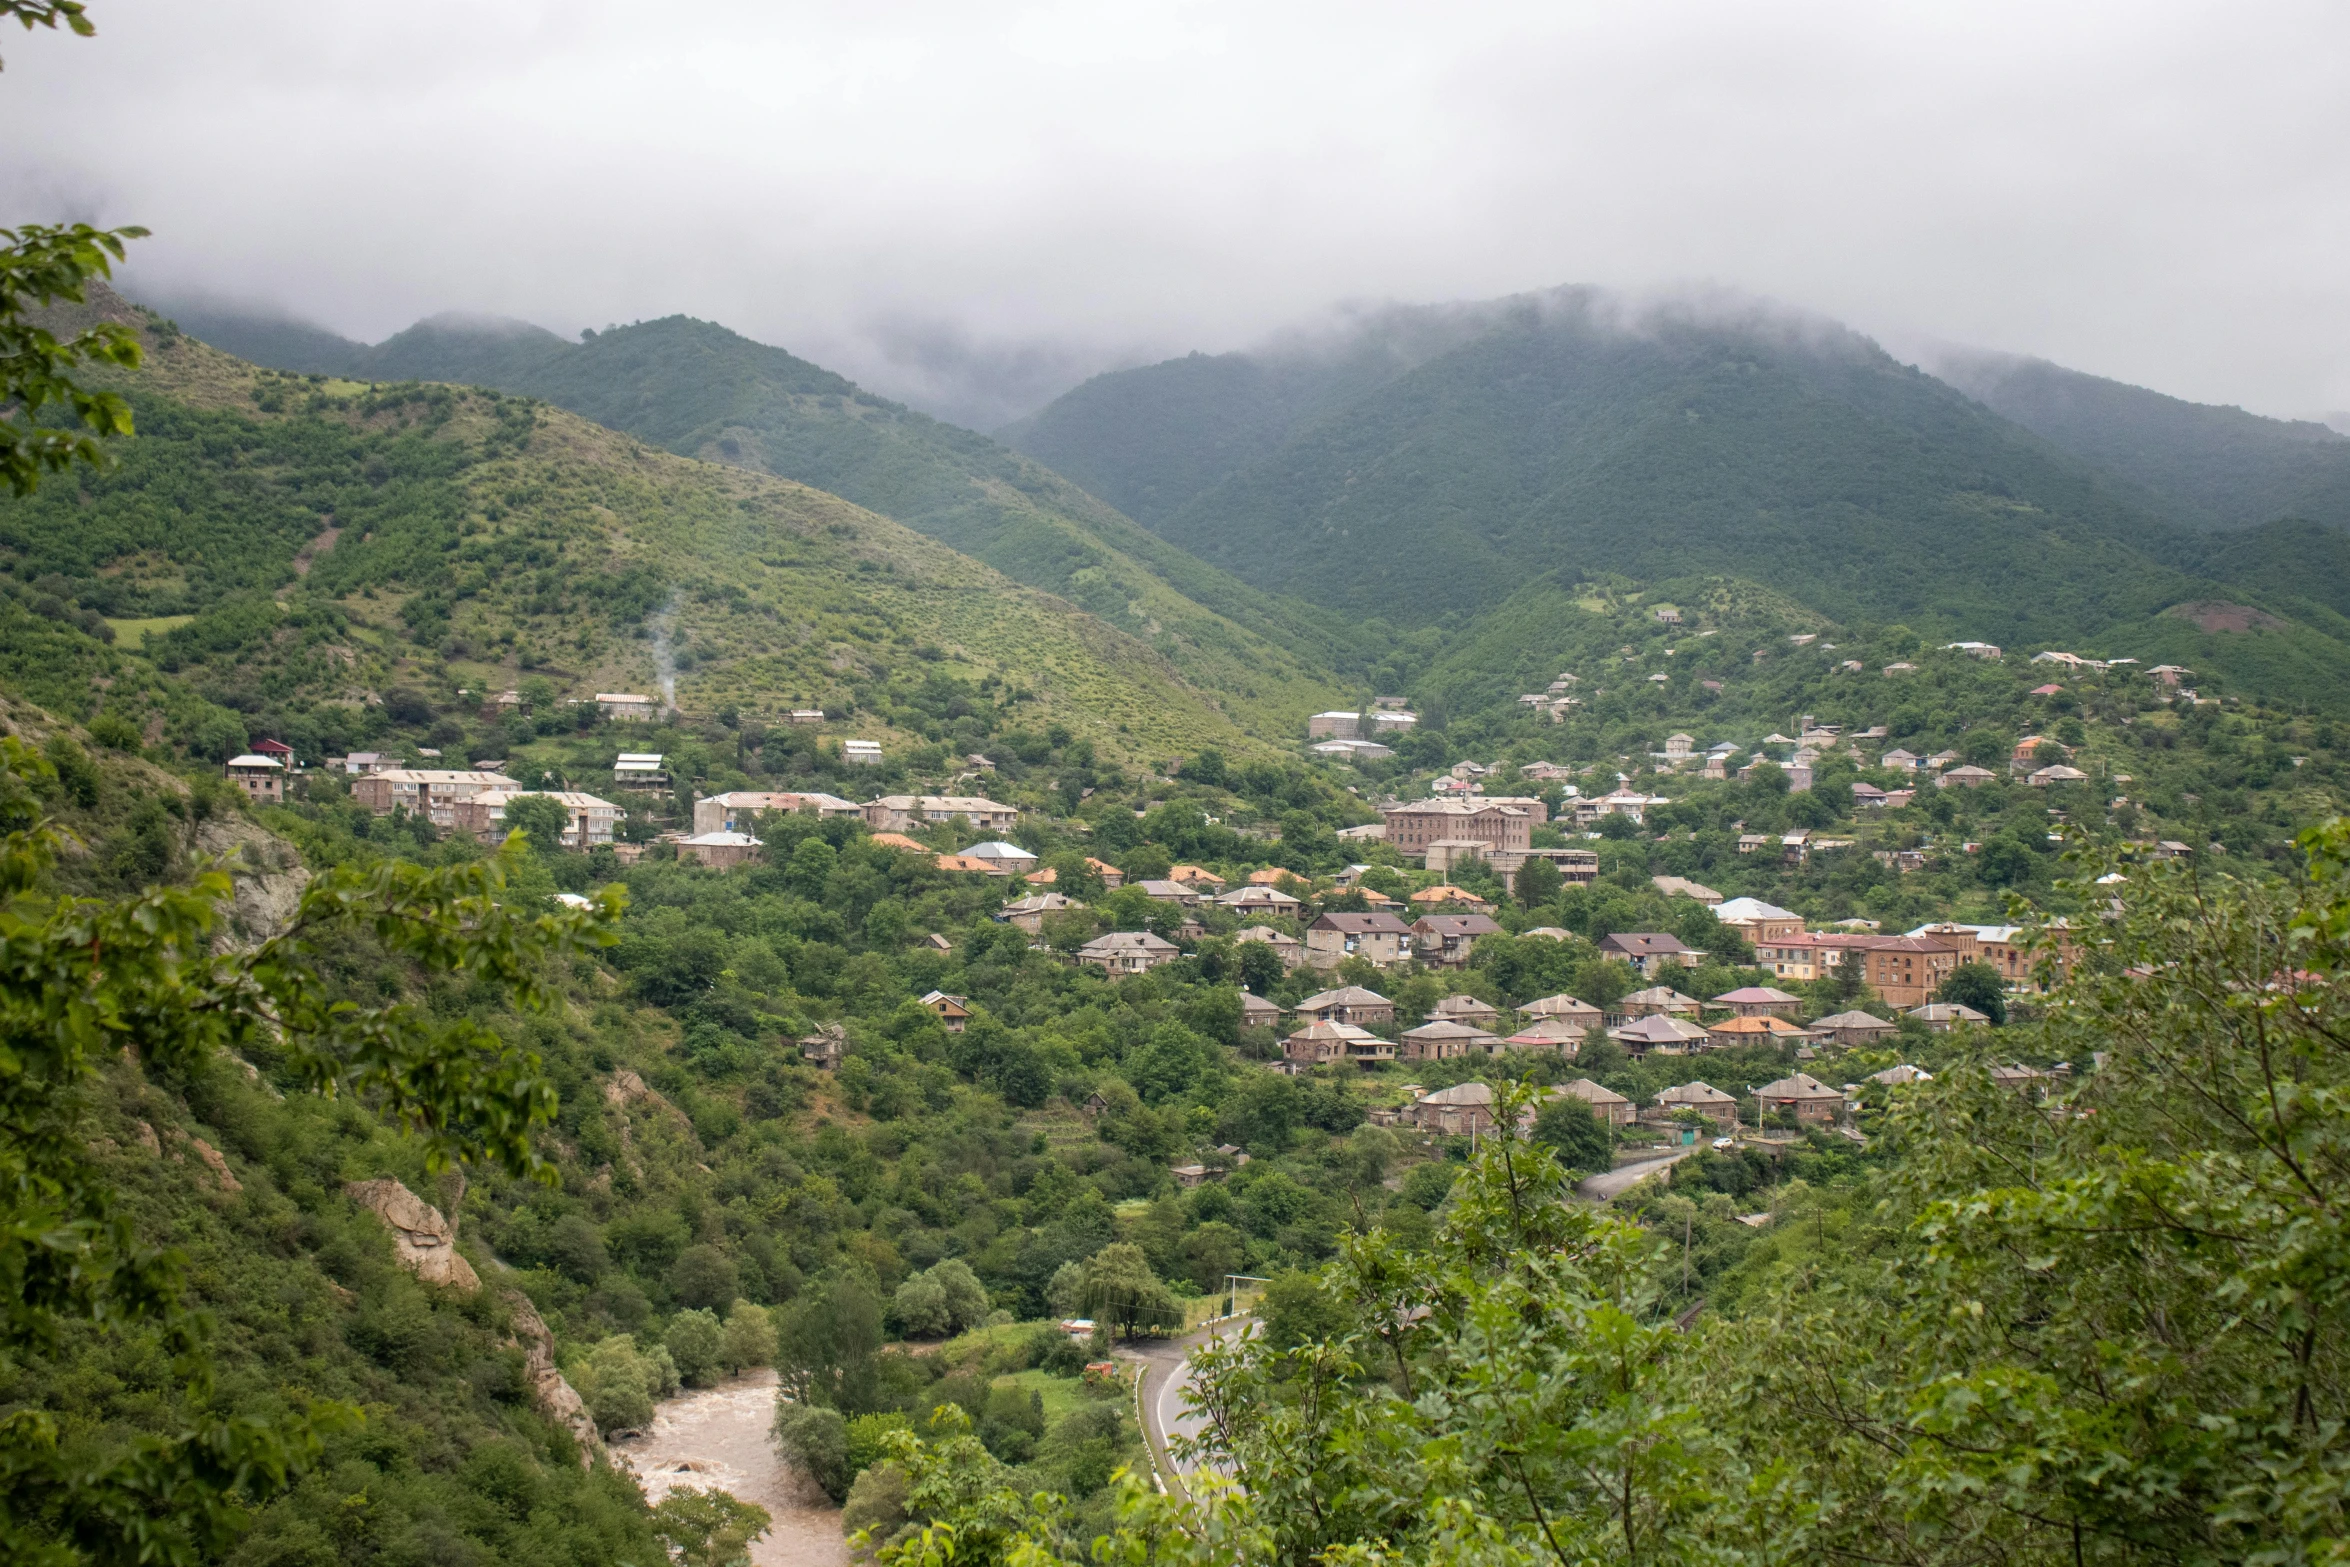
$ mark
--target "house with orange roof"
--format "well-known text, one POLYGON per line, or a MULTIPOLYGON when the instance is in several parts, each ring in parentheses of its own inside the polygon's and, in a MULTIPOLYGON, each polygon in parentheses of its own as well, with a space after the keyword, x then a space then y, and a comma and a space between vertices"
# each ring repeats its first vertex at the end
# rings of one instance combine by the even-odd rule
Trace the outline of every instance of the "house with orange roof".
POLYGON ((921 852, 930 852, 927 846, 904 834, 884 831, 871 834, 869 840, 872 844, 894 849, 921 852))
POLYGON ((1408 901, 1415 911, 1424 912, 1445 909, 1484 914, 1491 914, 1493 905, 1462 888, 1451 884, 1441 884, 1411 894, 1408 901))
POLYGON ((999 876, 1010 875, 1009 869, 998 861, 966 855, 943 853, 937 856, 937 867, 943 871, 975 873, 999 876))

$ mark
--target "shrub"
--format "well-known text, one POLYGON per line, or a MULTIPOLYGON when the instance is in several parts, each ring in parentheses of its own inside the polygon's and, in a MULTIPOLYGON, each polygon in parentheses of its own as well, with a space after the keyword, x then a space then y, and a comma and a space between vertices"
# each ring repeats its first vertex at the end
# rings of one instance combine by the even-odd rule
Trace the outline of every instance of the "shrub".
POLYGON ((683 1380, 690 1385, 704 1386, 714 1381, 725 1368, 724 1331, 716 1315, 706 1308, 679 1312, 672 1320, 664 1338, 665 1345, 683 1380))
POLYGON ((772 1364, 776 1353, 776 1335, 769 1313, 758 1305, 738 1300, 733 1305, 724 1325, 722 1358, 730 1371, 740 1371, 772 1364))
POLYGON ((779 1401, 771 1435, 783 1459, 802 1468, 836 1503, 846 1499, 852 1477, 848 1462, 846 1421, 836 1409, 779 1401))

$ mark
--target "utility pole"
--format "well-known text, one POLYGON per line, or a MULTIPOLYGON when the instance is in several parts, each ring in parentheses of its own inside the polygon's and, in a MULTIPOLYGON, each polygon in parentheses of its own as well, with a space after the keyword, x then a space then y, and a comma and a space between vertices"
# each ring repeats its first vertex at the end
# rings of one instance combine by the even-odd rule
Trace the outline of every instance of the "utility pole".
POLYGON ((1690 1283, 1691 1249, 1691 1237, 1693 1225, 1693 1206, 1691 1211, 1685 1214, 1684 1263, 1683 1292, 1687 1296, 1690 1283))

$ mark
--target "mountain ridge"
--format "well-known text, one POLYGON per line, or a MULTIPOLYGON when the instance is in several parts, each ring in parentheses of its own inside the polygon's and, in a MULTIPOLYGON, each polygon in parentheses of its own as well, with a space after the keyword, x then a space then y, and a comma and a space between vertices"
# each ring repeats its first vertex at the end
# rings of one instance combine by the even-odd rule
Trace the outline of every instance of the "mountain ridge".
MULTIPOLYGON (((1902 621, 1931 636, 2065 647, 2124 639, 2109 652, 2181 651, 2180 623, 2160 618, 2172 605, 2236 593, 2205 562, 2275 552, 2276 535, 2222 556, 2225 539, 2187 526, 2130 478, 2084 460, 1837 324, 1731 299, 1672 303, 1643 312, 1592 290, 1567 289, 1502 301, 1487 329, 1351 398, 1259 438, 1251 450, 1197 419, 1199 363, 1183 360, 1095 379, 1032 420, 1023 440, 1052 442, 1052 459, 1124 495, 1174 471, 1214 479, 1156 514, 1160 533, 1229 571, 1355 616, 1463 633, 1532 581, 1612 574, 1653 582, 1705 575, 1751 579, 1843 624, 1902 621)), ((2302 696, 2350 673, 2350 652, 2327 617, 2277 634, 2299 639, 2292 659, 2195 630, 2193 655, 2286 682, 2302 696)), ((2278 563, 2263 557, 2259 578, 2273 595, 2278 563)))
MULTIPOLYGON (((339 368, 307 372, 479 384, 537 397, 680 454, 791 479, 886 515, 1152 644, 1196 685, 1246 713, 1261 732, 1284 732, 1345 695, 1331 672, 1364 663, 1366 650, 1354 628, 1307 605, 1281 601, 1194 559, 1044 466, 977 433, 947 425, 865 392, 844 376, 715 324, 680 315, 589 333, 575 345, 526 323, 445 315, 429 318, 373 347, 348 343, 339 368)), ((234 343, 242 336, 265 348, 278 341, 243 318, 190 316, 194 324, 234 343)))

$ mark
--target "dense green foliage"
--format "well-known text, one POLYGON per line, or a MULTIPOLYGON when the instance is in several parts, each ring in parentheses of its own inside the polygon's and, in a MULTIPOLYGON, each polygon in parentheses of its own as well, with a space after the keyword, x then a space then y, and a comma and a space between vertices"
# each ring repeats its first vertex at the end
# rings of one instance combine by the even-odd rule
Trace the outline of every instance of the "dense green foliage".
MULTIPOLYGON (((403 971, 431 981, 464 973, 478 991, 533 1010, 549 1003, 545 970, 592 947, 620 905, 609 897, 591 912, 532 913, 500 898, 504 861, 484 860, 434 871, 392 860, 314 878, 287 923, 248 950, 215 947, 232 887, 222 871, 118 901, 58 894, 50 876, 67 834, 43 816, 44 796, 89 813, 105 804, 107 778, 68 737, 55 737, 44 758, 13 734, 0 741, 0 795, 10 832, 0 863, 11 906, 0 918, 0 1116, 0 1373, 13 1387, 0 1432, 0 1550, 18 1561, 136 1560, 181 1563, 207 1559, 242 1533, 247 1509, 321 1455, 324 1435, 357 1422, 359 1409, 285 1387, 219 1392, 205 1322, 182 1303, 189 1263, 152 1207, 126 1198, 114 1131, 145 1102, 225 1072, 225 1061, 265 1062, 287 1085, 360 1099, 413 1133, 411 1158, 430 1173, 471 1157, 529 1178, 546 1169, 532 1139, 555 1105, 536 1058, 464 1018, 440 1016, 403 991, 403 971), (89 1349, 75 1373, 119 1378, 144 1359, 145 1431, 92 1445, 94 1408, 47 1375, 60 1350, 89 1349), (348 986, 355 960, 383 975, 363 1001, 348 986)), ((239 1185, 209 1143, 191 1140, 221 1190, 239 1185)), ((144 1141, 162 1151, 152 1123, 140 1122, 144 1141)))
POLYGON ((1930 365, 1936 374, 2001 415, 2137 489, 2175 520, 2199 527, 2237 528, 2288 518, 2334 525, 2350 524, 2350 438, 2314 421, 2268 419, 2235 407, 2201 405, 2034 359, 1962 352, 1945 353, 1930 365))

